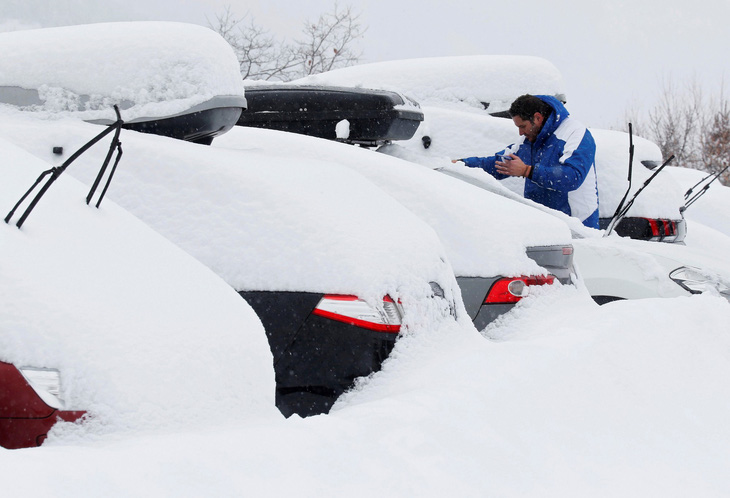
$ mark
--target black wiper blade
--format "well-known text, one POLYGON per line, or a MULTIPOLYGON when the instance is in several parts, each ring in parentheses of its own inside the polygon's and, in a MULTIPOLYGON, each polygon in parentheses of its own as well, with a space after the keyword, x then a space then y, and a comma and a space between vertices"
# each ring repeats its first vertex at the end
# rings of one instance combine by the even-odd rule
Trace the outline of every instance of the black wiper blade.
POLYGON ((684 213, 693 203, 705 194, 713 182, 719 178, 722 174, 730 168, 730 164, 716 173, 710 173, 702 179, 685 193, 685 197, 686 201, 685 205, 680 208, 680 213, 684 213), (704 185, 701 190, 697 192, 691 197, 690 197, 696 188, 710 177, 713 177, 704 185))
POLYGON ((97 209, 111 181, 122 154, 121 144, 119 137, 123 123, 118 107, 114 105, 114 110, 118 119, 80 148, 61 165, 42 172, 36 180, 5 217, 4 222, 9 223, 18 208, 45 179, 38 192, 18 220, 16 226, 20 229, 27 218, 40 200, 50 187, 73 161, 114 130, 115 134, 110 145, 109 151, 101 168, 86 198, 86 203, 89 204, 107 168, 115 149, 117 150, 117 156, 104 188, 96 204, 97 209))
MULTIPOLYGON (((612 220, 612 224, 611 228, 620 222, 621 219, 626 216, 626 215, 637 198, 640 194, 654 179, 675 157, 675 155, 671 155, 663 164, 658 167, 655 171, 644 183, 635 193, 630 200, 626 204, 618 215, 612 220)), ((609 235, 611 232, 607 231, 606 235, 609 235)))
POLYGON ((619 203, 609 223, 606 235, 610 235, 613 229, 618 222, 619 215, 630 192, 632 184, 632 175, 634 151, 632 123, 628 123, 629 132, 629 153, 628 176, 628 187, 623 197, 619 203))

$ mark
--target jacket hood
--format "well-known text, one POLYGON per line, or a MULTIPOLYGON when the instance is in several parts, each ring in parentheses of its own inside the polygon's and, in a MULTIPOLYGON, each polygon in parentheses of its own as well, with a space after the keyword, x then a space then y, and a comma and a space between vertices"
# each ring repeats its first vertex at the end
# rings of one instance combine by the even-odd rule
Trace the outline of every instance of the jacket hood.
POLYGON ((569 115, 569 113, 563 104, 556 97, 548 95, 534 95, 552 107, 553 111, 544 124, 536 140, 536 143, 540 143, 546 139, 549 135, 553 134, 560 125, 569 115))

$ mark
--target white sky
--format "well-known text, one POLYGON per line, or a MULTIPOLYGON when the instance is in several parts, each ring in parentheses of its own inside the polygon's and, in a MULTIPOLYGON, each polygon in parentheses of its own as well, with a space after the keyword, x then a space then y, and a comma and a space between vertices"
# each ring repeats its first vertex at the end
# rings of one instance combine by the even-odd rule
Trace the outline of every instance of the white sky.
MULTIPOLYGON (((726 59, 724 53, 730 43, 730 31, 726 28, 730 15, 730 0, 700 0, 693 2, 670 0, 616 0, 599 4, 577 0, 557 0, 550 2, 527 0, 519 3, 454 0, 447 3, 430 0, 362 0, 352 5, 362 13, 361 21, 369 29, 361 43, 364 62, 432 56, 494 54, 534 55, 550 59, 562 72, 567 82, 569 110, 590 126, 605 127, 622 124, 627 107, 640 107, 642 102, 654 102, 663 81, 670 78, 680 85, 694 77, 710 92, 718 92, 723 80, 726 59)), ((333 9, 333 0, 283 1, 209 0, 115 0, 99 3, 88 0, 4 0, 0 16, 0 30, 32 24, 43 26, 114 20, 172 20, 206 24, 206 15, 211 19, 227 5, 240 16, 249 11, 261 25, 282 36, 296 37, 304 20, 333 9)))

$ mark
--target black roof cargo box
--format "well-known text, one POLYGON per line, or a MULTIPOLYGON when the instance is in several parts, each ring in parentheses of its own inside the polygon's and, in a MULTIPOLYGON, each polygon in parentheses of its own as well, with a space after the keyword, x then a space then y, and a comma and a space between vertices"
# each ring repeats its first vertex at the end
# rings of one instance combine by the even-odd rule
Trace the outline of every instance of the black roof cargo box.
POLYGON ((272 129, 366 145, 376 145, 394 140, 406 140, 412 137, 424 117, 418 103, 395 92, 357 88, 312 86, 273 85, 269 86, 248 86, 245 91, 248 107, 238 120, 238 125, 272 129))

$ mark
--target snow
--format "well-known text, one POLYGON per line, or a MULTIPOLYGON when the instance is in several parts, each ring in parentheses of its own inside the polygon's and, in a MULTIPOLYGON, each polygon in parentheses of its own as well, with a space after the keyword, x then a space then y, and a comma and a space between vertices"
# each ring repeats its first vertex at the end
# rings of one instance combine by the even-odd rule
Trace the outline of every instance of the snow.
POLYGON ((529 56, 480 55, 475 56, 441 57, 398 60, 352 66, 305 77, 292 83, 307 85, 329 85, 391 90, 405 94, 422 104, 438 102, 444 105, 466 106, 484 111, 484 103, 489 104, 488 112, 499 112, 507 109, 515 98, 525 93, 559 95, 565 94, 562 76, 555 66, 545 59, 529 56))
POLYGON ((336 128, 336 138, 344 140, 349 138, 350 130, 350 124, 348 120, 344 119, 337 123, 336 128))
POLYGON ((214 141, 215 147, 264 150, 269 157, 292 157, 327 160, 340 169, 352 169, 365 176, 428 223, 438 234, 457 276, 473 276, 490 277, 501 275, 543 274, 544 270, 525 255, 525 248, 533 246, 570 245, 570 233, 566 225, 553 217, 497 195, 493 195, 466 183, 412 163, 361 148, 306 136, 256 128, 236 127, 214 141))
MULTIPOLYGON (((431 291, 428 282, 437 281, 450 295, 456 284, 444 250, 433 230, 402 205, 356 172, 313 158, 290 155, 278 157, 256 147, 246 151, 225 150, 124 130, 121 136, 125 153, 107 195, 214 271, 236 290, 273 290, 355 294, 364 299, 380 300, 385 294, 406 299, 407 289, 415 296, 431 291)), ((99 126, 68 120, 43 120, 28 116, 15 116, 0 123, 0 133, 45 160, 59 162, 100 131, 99 126), (66 156, 53 159, 52 147, 63 145, 66 156)), ((107 151, 103 145, 92 148, 69 167, 68 173, 91 185, 107 151)))
POLYGON ((723 332, 730 309, 728 302, 707 296, 617 303, 601 307, 592 305, 575 289, 563 288, 525 301, 510 318, 487 330, 486 337, 453 324, 401 340, 384 370, 340 402, 328 416, 250 423, 243 422, 220 428, 204 425, 194 430, 143 434, 123 440, 49 444, 39 449, 0 453, 6 474, 5 487, 34 495, 102 494, 115 496, 145 493, 192 495, 297 495, 398 496, 648 496, 724 496, 730 488, 727 472, 729 432, 725 421, 730 411, 727 381, 730 340, 723 332), (27 466, 44 469, 30 482, 24 477, 27 466))
MULTIPOLYGON (((242 150, 211 148, 124 131, 125 154, 108 195, 98 211, 83 204, 87 183, 105 151, 95 148, 57 180, 20 231, 12 225, 1 226, 0 359, 58 367, 73 390, 69 400, 98 415, 88 426, 61 425, 41 448, 0 452, 4 491, 12 496, 243 496, 669 496, 726 497, 730 492, 730 383, 730 302, 711 295, 627 301, 596 306, 582 287, 540 288, 480 334, 468 320, 455 321, 417 298, 406 319, 412 332, 402 336, 380 372, 364 379, 325 416, 283 419, 273 408, 273 372, 264 333, 251 311, 229 286, 237 283, 287 288, 306 282, 307 264, 330 269, 318 283, 378 293, 397 280, 415 284, 425 277, 444 278, 453 248, 445 250, 433 229, 386 192, 386 175, 365 174, 364 162, 372 159, 373 172, 406 167, 402 161, 312 139, 300 155, 294 147, 304 141, 279 138, 282 151, 273 150, 274 135, 262 133, 242 150), (226 283, 113 203, 118 202, 221 274, 226 283)), ((68 154, 101 128, 67 119, 42 120, 7 112, 0 121, 0 136, 30 151, 37 159, 1 141, 2 203, 11 206, 53 158, 50 146, 63 145, 68 154)), ((443 181, 444 196, 461 208, 463 190, 443 181)), ((495 179, 464 176, 490 189, 505 190, 495 179)), ((458 171, 445 157, 434 156, 428 166, 458 171)), ((413 187, 433 187, 423 167, 413 187)), ((678 251, 682 248, 656 242, 652 247, 678 251)), ((400 147, 397 155, 414 156, 416 151, 400 147)), ((577 232, 570 218, 557 216, 577 232)), ((405 187, 397 198, 409 201, 405 187)))
POLYGON ((0 94, 14 88, 35 91, 35 103, 19 107, 25 111, 47 114, 71 115, 84 120, 105 119, 116 120, 111 104, 119 104, 126 121, 142 118, 173 116, 216 97, 234 97, 241 100, 244 92, 237 60, 230 46, 215 32, 202 26, 167 22, 127 22, 123 23, 105 23, 0 33, 0 94))
MULTIPOLYGON (((628 133, 610 130, 590 129, 596 143, 596 170, 598 178, 600 208, 600 217, 611 218, 628 188, 629 138, 628 133)), ((659 173, 635 200, 627 215, 655 218, 667 218, 675 220, 680 218, 679 208, 683 205, 683 191, 675 180, 666 173, 659 173)), ((664 161, 658 145, 641 137, 633 136, 634 152, 631 189, 627 201, 634 195, 655 172, 644 166, 641 161, 653 161, 660 164, 664 161)))
MULTIPOLYGON (((247 304, 216 275, 106 198, 98 210, 85 204, 86 188, 68 175, 62 175, 43 197, 20 230, 15 225, 27 201, 8 224, 1 223, 0 308, 0 360, 20 365, 60 369, 66 392, 67 409, 86 409, 93 419, 79 428, 66 423, 58 432, 69 431, 82 441, 105 434, 155 429, 193 427, 203 422, 217 424, 239 420, 277 417, 278 412, 272 411, 274 383, 272 359, 261 323, 247 304)), ((48 165, 0 138, 2 181, 0 185, 2 204, 9 210, 48 165)))

